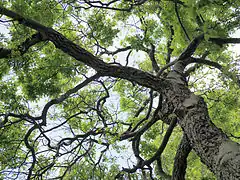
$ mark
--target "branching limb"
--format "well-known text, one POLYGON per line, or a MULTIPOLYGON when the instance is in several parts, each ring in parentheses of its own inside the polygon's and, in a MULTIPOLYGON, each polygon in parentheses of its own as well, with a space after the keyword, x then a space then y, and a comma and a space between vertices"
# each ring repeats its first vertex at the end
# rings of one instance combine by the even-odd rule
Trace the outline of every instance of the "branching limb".
POLYGON ((151 112, 153 101, 154 98, 158 96, 158 93, 152 91, 152 90, 149 92, 150 96, 150 97, 144 101, 142 106, 141 106, 135 114, 134 117, 138 117, 141 112, 146 108, 147 104, 149 104, 149 106, 148 111, 146 116, 142 119, 132 128, 132 123, 129 125, 130 124, 125 124, 129 126, 129 127, 128 130, 123 133, 121 137, 122 137, 129 134, 129 133, 132 134, 143 122, 149 118, 151 112))
POLYGON ((151 164, 151 163, 159 158, 164 150, 166 146, 173 131, 173 130, 177 123, 177 119, 176 117, 172 119, 170 124, 163 139, 161 144, 158 150, 157 151, 149 160, 145 161, 145 164, 151 164))
POLYGON ((159 70, 156 76, 156 77, 160 77, 166 69, 167 69, 177 63, 178 59, 175 60, 167 64, 159 70))
POLYGON ((71 41, 58 32, 51 28, 46 27, 32 20, 27 19, 16 13, 12 11, 5 9, 7 8, 0 7, 0 13, 5 15, 16 20, 23 25, 39 31, 44 38, 52 42, 56 47, 56 48, 60 49, 67 54, 86 65, 91 67, 104 76, 109 76, 121 78, 126 79, 130 81, 133 81, 143 86, 153 88, 155 91, 161 87, 158 83, 164 83, 158 78, 153 75, 131 67, 119 66, 108 64, 96 57, 91 53, 71 41))
MULTIPOLYGON (((158 72, 157 77, 160 77, 161 75, 164 71, 165 70, 170 67, 177 63, 178 61, 182 60, 184 64, 184 66, 189 65, 187 64, 192 63, 194 62, 192 56, 196 50, 198 46, 204 38, 204 34, 200 34, 202 35, 197 36, 188 46, 179 57, 179 58, 171 62, 166 65, 158 72)), ((225 38, 227 39, 219 38, 210 38, 209 41, 213 41, 214 43, 219 44, 236 43, 240 43, 240 38, 225 38)), ((194 58, 195 62, 209 65, 219 69, 223 68, 219 64, 211 61, 205 60, 203 59, 205 58, 194 58)))
POLYGON ((179 57, 179 58, 177 59, 182 60, 189 58, 192 54, 193 55, 196 50, 198 46, 202 41, 204 38, 204 34, 201 34, 195 38, 194 39, 183 52, 179 57))
POLYGON ((177 118, 173 118, 164 137, 162 142, 160 146, 153 156, 149 159, 147 160, 143 160, 138 162, 137 165, 130 169, 126 168, 123 168, 123 171, 130 173, 133 173, 137 171, 137 169, 143 169, 145 165, 146 167, 147 165, 147 167, 151 165, 151 163, 152 163, 160 157, 166 146, 170 137, 175 126, 177 122, 177 118))
POLYGON ((0 119, 0 128, 3 127, 4 127, 8 126, 8 122, 11 125, 19 122, 23 120, 24 120, 30 123, 34 124, 36 120, 37 121, 42 119, 39 117, 35 117, 31 116, 28 114, 19 114, 11 113, 7 113, 5 114, 0 114, 0 117, 3 117, 3 120, 0 119), (12 122, 9 122, 9 117, 12 117, 20 119, 20 120, 12 122))
MULTIPOLYGON (((90 7, 84 7, 80 6, 77 8, 81 8, 88 9, 93 7, 94 8, 106 9, 118 11, 123 11, 130 12, 132 9, 134 5, 132 4, 130 4, 128 8, 119 8, 111 7, 109 6, 113 3, 104 4, 106 3, 101 3, 101 5, 98 5, 94 4, 94 1, 90 1, 84 0, 84 2, 90 7)), ((100 2, 102 1, 97 1, 100 2)))
POLYGON ((156 77, 160 77, 163 72, 170 67, 176 64, 177 62, 182 61, 182 63, 183 67, 181 69, 186 67, 187 63, 183 61, 188 61, 188 58, 190 58, 196 50, 196 49, 200 43, 204 38, 204 35, 202 34, 198 36, 188 45, 188 46, 179 57, 179 58, 167 64, 163 67, 160 70, 157 74, 156 77))
MULTIPOLYGON (((158 106, 154 112, 152 118, 137 131, 131 132, 133 131, 127 132, 129 133, 123 134, 121 135, 120 140, 124 140, 135 136, 136 137, 140 136, 141 135, 146 131, 161 118, 159 116, 159 111, 161 110, 162 106, 162 97, 160 94, 159 98, 159 102, 158 106)), ((132 128, 135 129, 137 128, 132 128)))
MULTIPOLYGON (((34 34, 24 42, 20 45, 18 47, 16 50, 18 50, 21 54, 22 55, 27 52, 28 49, 34 45, 38 43, 47 40, 40 34, 42 33, 38 33, 34 34)), ((13 50, 9 49, 0 48, 0 59, 3 58, 7 58, 11 56, 13 50)))
POLYGON ((220 70, 222 69, 222 67, 219 63, 204 59, 200 58, 197 58, 191 57, 188 62, 190 63, 188 64, 193 63, 204 64, 210 66, 211 66, 220 70))
POLYGON ((99 73, 92 76, 93 77, 88 78, 80 84, 75 87, 74 88, 69 90, 58 98, 54 99, 50 101, 45 105, 43 109, 42 114, 41 116, 43 121, 42 122, 40 125, 46 125, 46 119, 47 113, 49 109, 52 105, 61 103, 62 102, 66 99, 72 94, 75 93, 82 88, 94 80, 100 77, 99 73))
POLYGON ((143 104, 138 110, 135 114, 134 117, 138 117, 141 112, 145 109, 146 105, 150 102, 150 104, 152 100, 152 96, 154 98, 158 96, 158 93, 156 92, 153 93, 151 97, 151 90, 150 92, 150 97, 143 102, 143 104))
MULTIPOLYGON (((146 116, 136 124, 134 128, 132 130, 133 133, 138 127, 139 126, 146 120, 148 119, 152 110, 153 100, 154 99, 153 94, 153 90, 151 90, 149 94, 150 94, 150 95, 149 99, 146 100, 150 100, 149 106, 148 109, 146 116)), ((139 115, 141 111, 139 110, 143 109, 142 110, 145 108, 140 108, 136 114, 135 113, 135 117, 139 117, 137 116, 139 115)), ((149 101, 146 101, 144 102, 145 104, 149 102, 149 101)))
POLYGON ((99 54, 100 56, 104 54, 111 55, 113 56, 121 52, 124 52, 128 50, 131 50, 133 48, 130 46, 129 46, 122 48, 118 48, 118 49, 114 51, 110 51, 103 47, 100 47, 105 51, 100 52, 99 54))
MULTIPOLYGON (((195 71, 196 69, 200 67, 200 64, 195 64, 195 65, 191 67, 184 72, 184 76, 186 77, 190 75, 190 73, 195 71)), ((204 51, 206 52, 202 55, 201 59, 205 60, 206 58, 210 53, 209 51, 204 51)))
POLYGON ((130 12, 135 6, 138 6, 143 4, 148 0, 135 0, 137 1, 125 0, 125 1, 128 6, 129 7, 123 8, 114 7, 114 4, 116 4, 118 5, 120 1, 118 0, 113 0, 108 2, 96 1, 82 0, 84 1, 78 3, 80 4, 75 5, 76 3, 73 6, 71 3, 67 3, 71 6, 75 8, 79 8, 88 9, 93 8, 106 9, 116 11, 130 12))

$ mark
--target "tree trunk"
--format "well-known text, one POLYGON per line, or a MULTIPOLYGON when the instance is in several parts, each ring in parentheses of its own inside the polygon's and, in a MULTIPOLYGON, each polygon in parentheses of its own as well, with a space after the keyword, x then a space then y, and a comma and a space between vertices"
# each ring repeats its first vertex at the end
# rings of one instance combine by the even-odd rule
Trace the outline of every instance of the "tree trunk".
POLYGON ((239 180, 240 178, 240 145, 237 143, 230 140, 223 131, 215 126, 210 119, 208 112, 207 106, 203 98, 192 93, 190 91, 179 79, 174 79, 169 81, 169 87, 165 88, 164 93, 166 99, 167 99, 166 103, 168 107, 168 109, 172 109, 174 113, 178 116, 179 120, 179 124, 188 138, 193 149, 197 154, 201 160, 217 177, 219 179, 226 180, 224 179, 239 180))

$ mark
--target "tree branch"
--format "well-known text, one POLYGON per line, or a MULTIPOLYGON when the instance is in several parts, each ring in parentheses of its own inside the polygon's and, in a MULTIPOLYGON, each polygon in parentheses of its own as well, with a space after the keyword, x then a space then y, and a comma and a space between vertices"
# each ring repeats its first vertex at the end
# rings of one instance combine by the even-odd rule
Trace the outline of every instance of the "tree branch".
POLYGON ((222 70, 222 67, 219 63, 208 60, 201 58, 197 58, 191 57, 188 62, 190 63, 188 64, 192 63, 196 63, 203 64, 214 67, 220 70, 222 70))
POLYGON ((66 99, 72 94, 77 92, 77 91, 85 86, 97 78, 100 77, 99 74, 96 74, 92 76, 93 77, 88 78, 84 81, 78 85, 73 88, 69 90, 58 98, 54 99, 53 99, 46 104, 43 109, 41 117, 42 117, 43 123, 42 121, 41 125, 46 125, 46 117, 49 109, 52 105, 61 103, 62 102, 66 99))
POLYGON ((128 46, 123 48, 118 48, 117 50, 113 51, 109 51, 105 48, 101 47, 99 47, 105 50, 101 52, 99 54, 100 56, 104 54, 115 56, 114 55, 120 52, 123 52, 131 49, 133 47, 129 46, 128 46))
MULTIPOLYGON (((196 69, 200 67, 200 64, 195 64, 195 65, 191 67, 184 72, 184 76, 186 77, 190 75, 190 73, 195 71, 196 69)), ((201 58, 201 59, 205 60, 205 58, 211 53, 209 51, 205 51, 201 58)))
MULTIPOLYGON (((41 33, 38 33, 34 34, 20 45, 18 46, 17 50, 20 51, 21 55, 22 55, 27 52, 28 49, 34 45, 40 42, 45 41, 44 37, 41 36, 41 33)), ((13 50, 9 49, 0 48, 0 59, 3 58, 7 58, 11 56, 12 51, 13 50)))
POLYGON ((174 165, 173 169, 172 178, 171 180, 183 180, 185 179, 185 175, 187 166, 187 158, 192 149, 186 135, 184 134, 180 143, 178 147, 178 148, 174 161, 174 165))
POLYGON ((200 43, 204 38, 204 35, 202 34, 200 35, 195 38, 194 39, 177 59, 167 64, 163 67, 160 70, 157 74, 156 77, 160 77, 163 72, 168 68, 176 64, 177 62, 182 61, 182 63, 183 67, 184 69, 187 64, 186 60, 187 62, 190 56, 191 57, 196 50, 196 49, 200 43))
POLYGON ((188 58, 192 55, 193 55, 196 50, 198 46, 204 38, 204 34, 201 34, 195 38, 194 39, 183 52, 179 57, 178 60, 183 60, 188 58))
POLYGON ((167 43, 167 53, 166 64, 170 63, 171 57, 171 53, 172 55, 173 49, 171 48, 172 40, 173 42, 173 38, 174 32, 172 24, 170 27, 170 36, 167 43))
POLYGON ((160 69, 155 58, 155 47, 151 42, 151 48, 148 54, 152 63, 152 67, 153 69, 156 73, 159 72, 160 69))
POLYGON ((235 44, 239 44, 240 42, 240 38, 209 38, 209 41, 213 41, 212 42, 221 46, 224 44, 232 44, 230 43, 235 44))
POLYGON ((175 126, 177 122, 177 118, 173 118, 164 137, 161 144, 158 149, 155 153, 151 158, 147 160, 142 160, 140 157, 140 161, 138 161, 137 165, 132 168, 133 169, 123 168, 123 171, 130 173, 133 173, 137 171, 137 169, 141 169, 145 166, 150 166, 151 163, 158 159, 159 159, 167 144, 170 137, 175 126))
POLYGON ((164 150, 172 133, 175 126, 176 126, 177 122, 177 118, 176 117, 172 119, 170 124, 165 134, 161 144, 159 147, 159 149, 157 151, 149 160, 145 161, 145 164, 150 164, 157 159, 158 159, 164 150))
POLYGON ((178 12, 177 1, 175 0, 175 10, 177 18, 186 36, 189 42, 190 41, 191 41, 190 37, 189 37, 185 28, 183 25, 182 20, 181 22, 180 16, 178 12))
POLYGON ((56 47, 77 60, 80 61, 86 65, 91 67, 101 74, 103 76, 109 76, 121 78, 136 82, 137 83, 146 87, 152 88, 155 90, 161 88, 161 83, 163 83, 162 79, 157 78, 153 75, 131 67, 127 67, 119 66, 108 64, 96 57, 88 51, 69 40, 61 34, 53 29, 44 26, 32 20, 26 19, 20 15, 12 11, 6 9, 0 6, 0 14, 3 14, 11 18, 26 26, 36 30, 40 32, 43 39, 51 41, 56 47))

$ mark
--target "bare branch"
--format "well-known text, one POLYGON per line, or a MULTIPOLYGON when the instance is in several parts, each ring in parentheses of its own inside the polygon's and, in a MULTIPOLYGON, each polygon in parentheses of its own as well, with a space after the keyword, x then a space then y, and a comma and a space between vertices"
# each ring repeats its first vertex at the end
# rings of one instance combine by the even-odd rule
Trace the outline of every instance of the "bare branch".
POLYGON ((46 125, 46 118, 48 110, 52 105, 61 103, 62 102, 66 99, 72 94, 77 92, 77 91, 91 82, 101 76, 98 75, 100 74, 96 74, 92 76, 93 77, 88 78, 84 81, 72 89, 69 90, 58 98, 54 99, 53 99, 46 104, 43 109, 41 117, 42 117, 43 123, 42 121, 41 125, 46 125))
MULTIPOLYGON (((148 119, 152 110, 153 101, 154 97, 153 95, 153 91, 151 90, 149 94, 150 94, 149 100, 148 98, 144 103, 146 104, 150 101, 147 113, 145 117, 138 122, 132 130, 133 131, 135 131, 138 127, 139 126, 146 120, 148 119)), ((146 106, 142 106, 135 115, 134 117, 138 117, 138 115, 139 115, 141 111, 140 110, 144 108, 141 108, 146 106)))
POLYGON ((165 134, 161 144, 159 147, 159 149, 157 151, 149 160, 145 161, 145 164, 150 164, 157 159, 158 159, 164 150, 172 133, 175 126, 176 126, 177 122, 177 118, 176 117, 172 119, 170 124, 165 134))
POLYGON ((196 63, 203 64, 214 67, 220 70, 222 69, 222 67, 219 63, 204 59, 200 58, 197 58, 191 57, 188 62, 190 63, 188 64, 192 63, 196 63))
POLYGON ((132 1, 128 0, 124 1, 128 4, 128 7, 126 8, 118 8, 113 6, 114 4, 115 3, 120 1, 118 0, 114 0, 110 1, 107 3, 105 3, 101 1, 93 1, 85 0, 82 2, 79 3, 84 5, 76 6, 77 5, 72 5, 69 3, 70 5, 76 8, 80 8, 87 9, 94 8, 105 9, 117 11, 129 12, 135 7, 133 6, 138 6, 143 4, 148 0, 142 0, 132 1))
MULTIPOLYGON (((152 118, 138 130, 133 132, 131 131, 126 134, 122 134, 120 138, 120 140, 124 140, 135 136, 136 138, 141 135, 147 130, 160 119, 158 112, 161 110, 162 106, 162 97, 160 94, 159 98, 159 102, 158 106, 154 112, 152 118)), ((132 128, 135 129, 137 128, 132 128)))
MULTIPOLYGON (((133 173, 137 171, 137 169, 141 169, 145 167, 143 166, 150 166, 151 163, 158 159, 159 159, 159 158, 164 150, 172 133, 173 130, 177 122, 177 118, 173 118, 164 137, 162 142, 160 146, 153 156, 150 159, 146 160, 142 160, 140 157, 140 161, 138 161, 137 165, 132 168, 133 169, 123 168, 123 171, 130 173, 133 173)), ((137 154, 138 156, 138 153, 137 154)))

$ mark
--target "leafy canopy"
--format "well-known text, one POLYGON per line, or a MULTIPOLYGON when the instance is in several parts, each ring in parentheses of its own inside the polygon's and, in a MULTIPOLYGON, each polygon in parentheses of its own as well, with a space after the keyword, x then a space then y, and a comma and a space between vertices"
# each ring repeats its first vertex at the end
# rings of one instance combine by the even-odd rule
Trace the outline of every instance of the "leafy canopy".
MULTIPOLYGON (((28 177, 31 170, 31 178, 38 178, 48 179, 56 177, 67 179, 111 179, 125 177, 129 179, 141 179, 153 177, 159 179, 168 177, 173 171, 174 156, 182 135, 182 131, 180 127, 175 128, 159 161, 155 161, 144 169, 139 170, 134 173, 127 173, 137 163, 131 148, 132 137, 124 141, 123 135, 129 130, 137 132, 155 117, 155 111, 158 106, 159 94, 151 89, 123 79, 94 75, 96 71, 56 48, 54 44, 48 41, 36 43, 23 53, 20 45, 31 40, 36 31, 19 22, 5 16, 1 16, 1 27, 5 30, 1 34, 1 47, 12 49, 11 56, 1 59, 0 72, 1 83, 0 104, 1 123, 0 138, 0 175, 2 179, 12 178, 19 179, 28 177), (47 106, 47 126, 38 125, 47 106)), ((209 113, 215 124, 236 141, 239 134, 240 91, 237 85, 238 80, 236 75, 240 73, 240 64, 228 49, 228 46, 220 42, 212 43, 211 38, 218 37, 227 38, 239 28, 239 11, 240 1, 208 0, 167 0, 157 1, 153 0, 97 1, 87 1, 65 0, 61 1, 49 0, 16 0, 14 1, 1 1, 0 6, 8 8, 26 18, 31 19, 47 27, 51 27, 62 34, 74 43, 82 47, 108 63, 124 66, 131 66, 156 75, 158 69, 175 60, 184 50, 191 41, 200 34, 204 33, 204 40, 195 51, 194 56, 201 57, 207 53, 207 58, 223 67, 221 71, 202 65, 198 66, 188 74, 188 87, 196 93, 203 96, 209 107, 209 113), (154 60, 158 67, 154 69, 154 60)), ((137 142, 141 157, 148 160, 155 154, 164 138, 168 125, 163 121, 159 120, 143 131, 137 142)), ((193 151, 188 158, 188 165, 186 179, 214 179, 214 175, 200 161, 197 155, 193 151)), ((175 118, 175 114, 170 114, 167 119, 175 118)), ((171 71, 168 67, 165 72, 171 71)))

